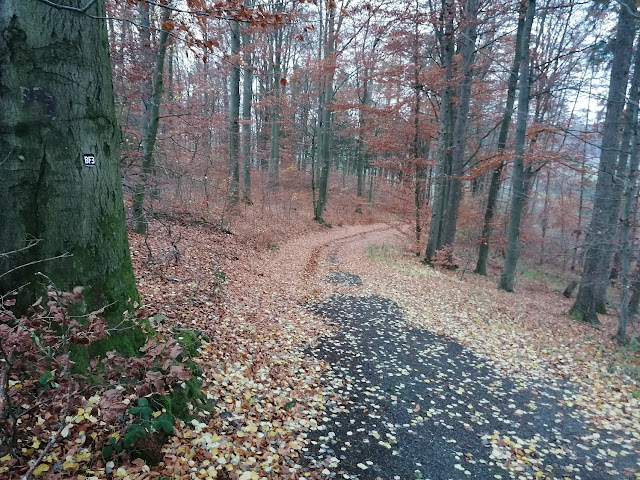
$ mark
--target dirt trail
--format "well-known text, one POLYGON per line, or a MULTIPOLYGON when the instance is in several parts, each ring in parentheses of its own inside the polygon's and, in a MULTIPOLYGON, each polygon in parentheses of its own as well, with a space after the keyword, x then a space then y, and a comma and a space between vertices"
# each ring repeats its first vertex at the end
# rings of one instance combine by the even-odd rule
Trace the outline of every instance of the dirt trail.
MULTIPOLYGON (((391 239, 396 243, 400 241, 399 226, 379 223, 379 224, 349 226, 328 229, 324 231, 295 238, 280 246, 275 250, 264 253, 244 266, 253 276, 250 287, 255 291, 261 290, 272 292, 275 296, 299 303, 321 294, 326 289, 321 277, 326 273, 326 257, 328 252, 364 242, 382 243, 391 239)), ((233 290, 245 292, 245 286, 241 284, 242 280, 233 284, 233 290)), ((364 251, 356 250, 354 259, 364 251)), ((257 302, 263 300, 256 297, 257 302)))

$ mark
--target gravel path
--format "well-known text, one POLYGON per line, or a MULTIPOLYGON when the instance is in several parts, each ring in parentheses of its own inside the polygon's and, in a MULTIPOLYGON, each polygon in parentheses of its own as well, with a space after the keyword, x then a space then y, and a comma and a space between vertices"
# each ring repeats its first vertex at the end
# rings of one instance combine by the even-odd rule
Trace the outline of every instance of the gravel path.
POLYGON ((453 341, 423 329, 410 328, 396 303, 384 297, 352 295, 363 282, 357 274, 340 270, 339 253, 327 252, 326 262, 334 271, 324 277, 326 283, 342 285, 340 292, 310 307, 314 313, 340 326, 339 334, 323 338, 308 353, 330 364, 326 377, 326 392, 336 394, 337 402, 328 404, 323 424, 309 435, 311 441, 306 456, 307 463, 327 478, 368 479, 525 479, 548 478, 590 480, 631 478, 622 473, 638 470, 637 445, 628 439, 587 425, 577 410, 559 402, 573 387, 569 382, 512 380, 502 376, 483 358, 453 341))

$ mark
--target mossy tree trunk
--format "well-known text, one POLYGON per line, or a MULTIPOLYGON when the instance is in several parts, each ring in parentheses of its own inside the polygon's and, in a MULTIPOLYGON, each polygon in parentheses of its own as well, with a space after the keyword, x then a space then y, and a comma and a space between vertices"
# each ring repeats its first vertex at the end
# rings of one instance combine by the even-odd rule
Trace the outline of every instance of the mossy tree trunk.
MULTIPOLYGON (((442 230, 442 245, 453 247, 455 239, 459 209, 462 198, 463 176, 466 147, 466 138, 473 79, 473 66, 476 49, 478 2, 477 0, 467 0, 463 8, 463 16, 466 23, 461 42, 462 70, 456 115, 453 133, 453 141, 449 197, 445 209, 444 222, 442 230)), ((453 261, 452 249, 449 253, 449 262, 453 261)))
MULTIPOLYGON (((627 326, 629 318, 629 294, 630 286, 632 245, 631 244, 631 224, 633 216, 633 205, 636 194, 637 175, 639 159, 638 142, 638 116, 640 96, 640 55, 636 49, 634 64, 634 72, 632 77, 626 111, 625 125, 623 135, 621 157, 628 155, 629 165, 625 172, 617 172, 625 175, 622 208, 620 223, 621 244, 619 253, 621 266, 621 292, 618 328, 616 335, 617 341, 624 344, 628 341, 627 332, 627 326)), ((640 47, 640 35, 636 45, 640 47)), ((619 162, 619 169, 623 162, 622 158, 619 162)))
MULTIPOLYGON (((123 311, 139 300, 129 254, 119 161, 119 132, 115 113, 106 23, 76 12, 55 9, 33 0, 3 0, 0 16, 0 176, 2 183, 0 190, 0 252, 4 253, 21 249, 32 239, 40 240, 35 246, 14 255, 0 257, 0 292, 4 293, 29 283, 23 291, 32 293, 42 279, 34 275, 42 271, 58 288, 67 290, 79 285, 85 286, 84 294, 88 310, 110 305, 104 313, 108 321, 120 323, 123 311), (83 155, 93 154, 94 165, 85 167, 83 155), (64 258, 46 260, 67 253, 64 258), (18 265, 23 267, 6 274, 18 265)), ((121 349, 135 354, 142 334, 129 329, 130 334, 121 337, 121 349)), ((105 0, 97 0, 86 13, 98 17, 105 17, 105 0)), ((85 1, 69 0, 66 4, 72 7, 82 7, 85 1)))
POLYGON ((245 62, 243 73, 242 102, 242 116, 243 122, 241 130, 242 138, 242 161, 243 183, 243 198, 246 203, 251 204, 251 174, 252 146, 251 141, 252 137, 251 128, 252 86, 253 78, 252 67, 251 38, 250 27, 246 27, 241 35, 242 43, 245 50, 245 62))
POLYGON ((268 172, 268 182, 270 190, 277 190, 280 185, 280 166, 281 158, 280 151, 281 135, 282 107, 281 102, 282 90, 281 81, 283 81, 282 74, 282 53, 284 34, 284 29, 281 27, 276 27, 272 34, 271 40, 273 65, 272 92, 271 123, 270 150, 268 172))

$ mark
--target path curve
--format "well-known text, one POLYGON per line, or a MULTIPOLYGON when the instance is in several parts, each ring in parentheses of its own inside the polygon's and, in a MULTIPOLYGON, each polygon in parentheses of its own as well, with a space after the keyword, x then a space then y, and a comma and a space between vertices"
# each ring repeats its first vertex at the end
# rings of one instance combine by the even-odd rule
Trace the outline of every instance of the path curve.
MULTIPOLYGON (((363 268, 368 262, 366 251, 403 251, 406 238, 399 229, 388 225, 375 225, 368 227, 355 227, 315 237, 303 258, 290 258, 284 253, 273 258, 274 263, 288 261, 297 279, 289 284, 294 296, 311 302, 312 312, 339 326, 338 332, 327 336, 308 350, 309 354, 328 363, 331 367, 325 376, 326 392, 337 395, 342 401, 328 404, 324 423, 310 433, 311 442, 306 457, 309 466, 324 478, 371 479, 463 479, 552 478, 584 480, 622 479, 639 468, 637 444, 616 432, 597 431, 581 417, 580 412, 563 401, 565 394, 574 388, 570 383, 553 379, 546 383, 538 377, 512 379, 495 369, 485 357, 425 328, 414 328, 404 317, 403 307, 384 295, 371 295, 370 287, 381 280, 385 268, 363 268)), ((425 292, 425 303, 438 292, 425 292)))

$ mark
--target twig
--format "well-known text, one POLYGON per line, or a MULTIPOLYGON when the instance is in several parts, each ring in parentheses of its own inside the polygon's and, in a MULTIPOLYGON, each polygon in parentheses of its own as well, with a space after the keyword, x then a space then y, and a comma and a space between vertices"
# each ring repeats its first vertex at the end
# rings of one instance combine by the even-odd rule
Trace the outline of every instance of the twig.
POLYGON ((57 256, 44 259, 35 260, 22 265, 20 265, 1 274, 0 273, 0 278, 1 278, 15 271, 25 267, 52 260, 64 258, 68 258, 72 256, 72 254, 66 252, 57 256))
POLYGON ((7 257, 14 254, 24 251, 31 248, 36 245, 43 240, 41 239, 31 239, 26 246, 23 247, 12 251, 6 252, 0 252, 0 257, 7 257))
MULTIPOLYGON (((66 428, 67 424, 66 422, 61 422, 60 426, 53 436, 49 440, 47 444, 39 456, 22 478, 21 480, 26 480, 30 477, 33 472, 41 462, 51 448, 56 442, 58 438, 62 431, 66 428)), ((67 406, 60 418, 64 418, 68 412, 68 407, 70 403, 71 397, 71 388, 69 388, 67 395, 67 406)))
POLYGON ((4 159, 0 162, 0 166, 6 162, 9 158, 13 152, 15 148, 16 147, 12 147, 9 151, 4 159))
POLYGON ((97 0, 91 0, 83 7, 72 7, 67 5, 63 5, 55 3, 49 0, 37 0, 39 2, 60 10, 66 10, 84 14, 88 11, 93 4, 95 4, 97 0))

